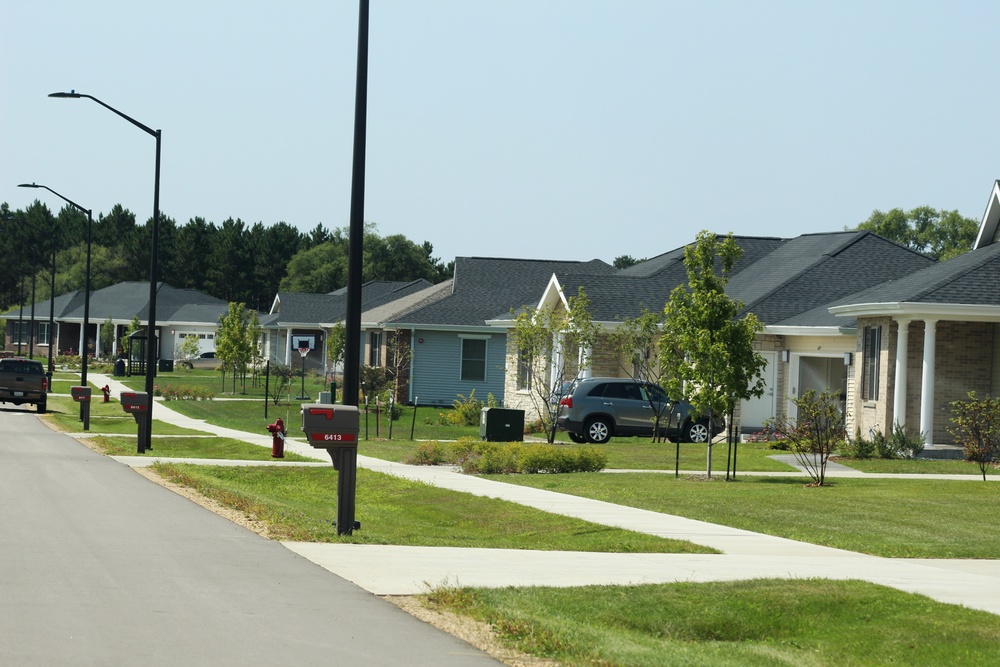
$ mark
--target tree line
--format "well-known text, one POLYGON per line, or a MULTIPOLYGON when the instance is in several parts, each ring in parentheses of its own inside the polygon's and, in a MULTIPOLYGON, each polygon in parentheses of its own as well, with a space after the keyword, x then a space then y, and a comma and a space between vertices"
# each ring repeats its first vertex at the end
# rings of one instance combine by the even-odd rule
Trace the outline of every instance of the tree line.
MULTIPOLYGON (((157 280, 178 287, 198 290, 229 302, 241 302, 266 313, 278 291, 327 293, 346 285, 348 237, 347 228, 328 229, 321 224, 305 233, 285 221, 268 226, 230 218, 219 225, 196 216, 183 225, 161 212, 158 241, 157 280)), ((87 215, 67 205, 56 214, 38 200, 24 209, 12 210, 6 202, 0 205, 0 312, 31 300, 33 275, 36 301, 49 298, 53 249, 55 253, 55 295, 85 288, 87 215)), ((117 204, 107 214, 96 214, 92 222, 91 285, 94 291, 121 281, 149 281, 151 219, 138 225, 135 214, 117 204)), ((365 224, 363 279, 405 281, 423 278, 435 284, 451 276, 454 262, 445 263, 432 256, 433 246, 428 241, 418 244, 399 234, 381 237, 375 224, 365 224)))

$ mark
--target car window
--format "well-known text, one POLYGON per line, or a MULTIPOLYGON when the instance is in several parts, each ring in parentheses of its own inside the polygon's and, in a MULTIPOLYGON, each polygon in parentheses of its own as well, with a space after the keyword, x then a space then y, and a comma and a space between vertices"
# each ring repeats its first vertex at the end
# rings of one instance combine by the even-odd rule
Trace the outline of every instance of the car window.
POLYGON ((634 400, 644 400, 639 385, 635 383, 609 383, 604 392, 604 398, 614 398, 634 400))
POLYGON ((600 397, 604 395, 605 390, 608 385, 607 383, 598 383, 588 392, 584 395, 592 397, 600 397))
POLYGON ((0 372, 23 374, 41 375, 45 372, 40 362, 21 360, 0 360, 0 372))
POLYGON ((659 386, 651 385, 643 385, 642 390, 644 400, 651 400, 654 402, 664 403, 668 401, 666 394, 659 386))

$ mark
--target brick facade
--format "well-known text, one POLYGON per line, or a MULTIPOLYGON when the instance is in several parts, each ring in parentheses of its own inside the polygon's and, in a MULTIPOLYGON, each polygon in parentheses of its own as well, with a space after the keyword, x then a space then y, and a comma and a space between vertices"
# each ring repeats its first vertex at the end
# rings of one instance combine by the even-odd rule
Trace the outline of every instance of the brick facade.
MULTIPOLYGON (((936 444, 949 444, 953 442, 950 403, 966 399, 969 392, 974 390, 978 396, 986 396, 991 392, 995 326, 991 323, 977 322, 938 321, 936 327, 934 406, 934 427, 929 442, 936 444)), ((889 317, 859 318, 855 358, 848 377, 849 414, 848 419, 849 433, 854 434, 858 428, 866 438, 870 428, 887 433, 897 418, 893 411, 898 324, 889 317), (864 327, 882 326, 883 330, 878 369, 880 389, 876 400, 862 401, 859 383, 863 359, 863 345, 864 327)), ((920 427, 923 355, 925 326, 924 321, 910 321, 907 353, 906 424, 908 432, 917 432, 920 427)))

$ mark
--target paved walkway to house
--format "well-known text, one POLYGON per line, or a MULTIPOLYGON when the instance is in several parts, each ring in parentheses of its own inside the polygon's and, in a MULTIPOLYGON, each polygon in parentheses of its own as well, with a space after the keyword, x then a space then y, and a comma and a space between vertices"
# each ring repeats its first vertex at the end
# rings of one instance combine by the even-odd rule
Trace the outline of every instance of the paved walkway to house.
MULTIPOLYGON (((719 550, 722 554, 612 554, 602 553, 282 542, 288 549, 376 594, 414 594, 442 584, 475 586, 625 584, 684 581, 713 581, 769 577, 859 579, 929 596, 937 600, 1000 614, 1000 560, 930 560, 881 558, 630 507, 463 475, 449 467, 411 466, 358 455, 359 467, 475 495, 497 498, 605 525, 691 542, 719 550)), ((160 401, 152 408, 155 419, 271 448, 270 437, 215 426, 178 414, 160 401)), ((973 475, 894 475, 868 474, 829 469, 830 476, 981 480, 973 475)), ((326 451, 317 452, 302 439, 288 438, 285 450, 325 459, 326 451)), ((293 463, 198 460, 202 463, 221 465, 298 465, 293 463)), ((151 457, 115 457, 129 466, 150 465, 151 457)), ((124 388, 111 378, 93 375, 95 384, 111 384, 114 395, 124 388)), ((799 471, 781 475, 802 476, 799 471)), ((781 473, 754 473, 775 476, 781 473)))

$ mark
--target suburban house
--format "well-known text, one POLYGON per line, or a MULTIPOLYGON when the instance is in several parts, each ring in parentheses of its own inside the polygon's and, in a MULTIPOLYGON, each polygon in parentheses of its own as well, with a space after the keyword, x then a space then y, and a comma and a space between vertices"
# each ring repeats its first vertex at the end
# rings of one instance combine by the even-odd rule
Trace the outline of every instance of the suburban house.
MULTIPOLYGON (((54 354, 77 354, 85 347, 92 356, 97 354, 97 344, 109 318, 114 329, 111 358, 119 356, 123 335, 134 317, 144 326, 148 321, 149 282, 124 282, 91 292, 88 330, 83 332, 84 291, 75 291, 35 304, 33 322, 30 318, 30 307, 9 312, 0 316, 7 321, 6 350, 16 351, 20 340, 22 353, 26 355, 29 344, 37 355, 47 356, 50 343, 55 346, 54 354), (54 331, 48 330, 50 308, 53 316, 54 331)), ((197 336, 201 351, 215 350, 214 338, 219 318, 227 313, 228 304, 224 301, 192 289, 180 289, 159 282, 156 294, 156 327, 160 348, 158 358, 171 359, 186 335, 197 336)))
POLYGON ((951 444, 950 403, 967 399, 970 390, 983 397, 1000 393, 1000 212, 1000 180, 994 183, 973 250, 900 279, 880 284, 832 304, 828 311, 855 332, 851 352, 855 360, 849 380, 849 412, 854 426, 862 430, 877 429, 885 432, 897 422, 909 431, 923 433, 929 444, 951 444))
MULTIPOLYGON (((322 372, 326 370, 328 332, 336 323, 345 321, 347 309, 347 287, 326 294, 308 293, 278 292, 269 313, 260 320, 265 333, 264 356, 273 361, 295 367, 301 362, 300 354, 296 350, 301 342, 309 342, 311 351, 305 358, 305 368, 322 372)), ((361 294, 362 310, 378 307, 431 287, 431 283, 423 279, 405 282, 372 281, 362 285, 361 294)), ((363 336, 361 358, 365 364, 371 359, 379 359, 384 352, 384 342, 377 338, 371 340, 363 336)))
MULTIPOLYGON (((599 259, 583 262, 496 258, 460 257, 455 260, 454 276, 451 281, 424 292, 421 299, 410 306, 398 304, 380 313, 372 309, 362 315, 369 336, 368 353, 384 342, 373 343, 371 338, 384 332, 395 340, 408 340, 409 359, 407 395, 398 399, 425 405, 451 405, 459 394, 469 396, 474 391, 476 397, 485 401, 491 393, 499 405, 505 403, 506 331, 490 326, 488 322, 537 301, 538 288, 554 273, 600 275, 614 273, 614 268, 599 259)), ((371 365, 384 365, 384 361, 370 356, 365 360, 371 365)))
MULTIPOLYGON (((788 239, 738 236, 734 238, 744 253, 733 269, 727 288, 729 296, 744 303, 744 312, 753 312, 766 326, 754 344, 766 361, 764 396, 740 404, 737 417, 743 433, 759 430, 768 416, 794 414, 793 400, 809 389, 838 391, 847 406, 850 371, 856 355, 857 340, 855 319, 835 316, 828 311, 829 304, 864 289, 893 281, 935 265, 935 261, 875 234, 858 231, 810 234, 788 239)), ((687 284, 682 247, 615 273, 598 275, 553 273, 535 303, 541 308, 565 308, 567 297, 582 288, 590 300, 592 316, 604 331, 612 332, 624 318, 640 316, 642 309, 661 310, 675 286, 687 284)), ((572 364, 571 375, 627 377, 628 373, 618 355, 611 348, 605 334, 594 350, 584 351, 592 365, 581 372, 572 364)), ((518 350, 507 348, 506 405, 535 413, 531 398, 518 373, 518 350)), ((513 327, 512 319, 492 323, 498 327, 513 327)), ((569 378, 550 378, 555 383, 569 378)))

